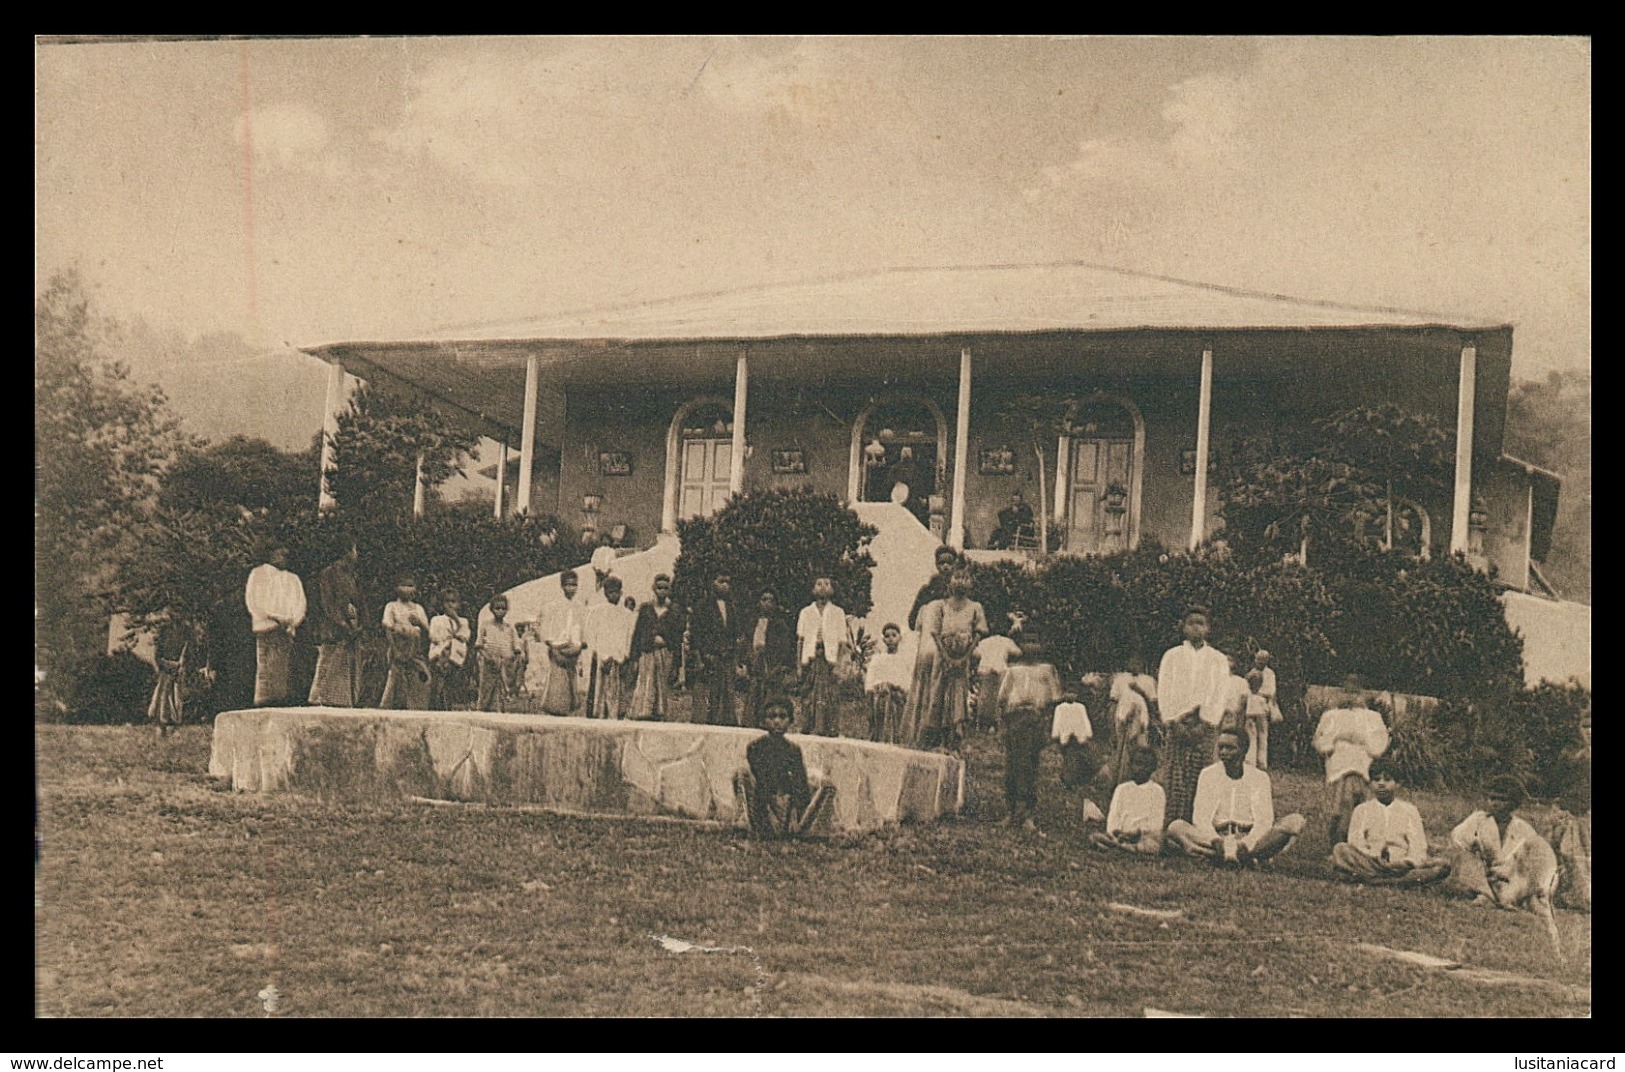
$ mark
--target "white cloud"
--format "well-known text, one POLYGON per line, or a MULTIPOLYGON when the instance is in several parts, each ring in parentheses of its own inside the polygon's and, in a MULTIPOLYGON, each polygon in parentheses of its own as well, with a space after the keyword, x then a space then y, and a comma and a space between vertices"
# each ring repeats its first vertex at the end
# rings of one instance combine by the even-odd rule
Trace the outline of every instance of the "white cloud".
POLYGON ((324 175, 331 178, 341 177, 351 171, 347 159, 333 149, 329 124, 320 112, 300 102, 283 102, 263 106, 246 113, 237 120, 235 138, 239 145, 250 144, 257 162, 288 169, 324 175))

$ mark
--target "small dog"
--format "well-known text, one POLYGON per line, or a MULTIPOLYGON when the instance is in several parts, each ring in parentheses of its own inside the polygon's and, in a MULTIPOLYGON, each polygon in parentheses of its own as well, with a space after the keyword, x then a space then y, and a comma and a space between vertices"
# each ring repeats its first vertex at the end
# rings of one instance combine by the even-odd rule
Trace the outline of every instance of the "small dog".
POLYGON ((1500 861, 1486 868, 1486 877, 1497 905, 1502 908, 1529 911, 1544 922, 1559 960, 1565 960, 1553 911, 1552 902, 1559 880, 1559 868, 1556 854, 1549 843, 1537 834, 1514 840, 1503 846, 1500 861))

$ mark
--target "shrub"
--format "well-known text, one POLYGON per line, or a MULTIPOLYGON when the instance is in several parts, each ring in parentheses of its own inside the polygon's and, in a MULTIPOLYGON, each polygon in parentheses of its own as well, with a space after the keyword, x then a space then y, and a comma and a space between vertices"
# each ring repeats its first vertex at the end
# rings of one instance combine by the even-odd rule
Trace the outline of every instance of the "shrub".
POLYGON ((84 724, 116 724, 142 721, 154 686, 155 670, 128 650, 109 655, 101 655, 89 660, 74 680, 63 705, 52 710, 53 720, 84 724))
POLYGON ((751 604, 764 588, 773 589, 782 608, 792 611, 809 600, 813 580, 828 575, 836 583, 836 602, 849 614, 862 616, 870 612, 873 561, 866 549, 878 530, 864 523, 834 495, 803 489, 756 489, 736 495, 716 514, 678 522, 681 551, 674 572, 674 598, 687 606, 704 599, 714 576, 726 572, 732 579, 735 598, 751 604))
POLYGON ((1538 795, 1552 795, 1560 791, 1563 768, 1562 753, 1581 744, 1578 728, 1581 711, 1591 702, 1591 692, 1572 680, 1562 685, 1545 682, 1515 695, 1512 706, 1512 714, 1531 753, 1530 791, 1538 795))
POLYGON ((1323 623, 1336 612, 1330 594, 1316 572, 1299 566, 1277 562, 1251 566, 1226 556, 1170 554, 1155 545, 1104 557, 1060 556, 1031 569, 1011 561, 972 567, 976 595, 997 630, 1009 610, 1021 608, 1049 634, 1051 655, 1064 674, 1122 669, 1138 663, 1154 673, 1164 650, 1180 642, 1179 623, 1184 609, 1194 602, 1212 609, 1214 646, 1249 660, 1258 645, 1271 649, 1279 678, 1301 682, 1306 661, 1324 660, 1331 654, 1323 623))
POLYGON ((1522 643, 1506 622, 1505 611, 1492 577, 1474 570, 1461 555, 1419 561, 1397 552, 1368 550, 1349 556, 1334 572, 1325 573, 1325 582, 1340 612, 1327 624, 1335 659, 1309 669, 1323 680, 1340 680, 1343 673, 1360 672, 1370 685, 1437 697, 1468 697, 1488 702, 1503 702, 1522 682, 1522 643))

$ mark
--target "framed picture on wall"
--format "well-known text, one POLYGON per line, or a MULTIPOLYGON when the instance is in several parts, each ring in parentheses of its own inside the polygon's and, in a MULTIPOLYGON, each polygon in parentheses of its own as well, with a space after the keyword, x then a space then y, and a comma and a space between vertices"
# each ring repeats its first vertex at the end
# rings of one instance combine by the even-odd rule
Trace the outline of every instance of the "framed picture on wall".
MULTIPOLYGON (((1192 447, 1181 450, 1179 468, 1181 475, 1194 476, 1196 471, 1196 449, 1192 447)), ((1216 450, 1210 449, 1208 459, 1208 472, 1211 474, 1216 472, 1218 467, 1218 455, 1216 450)))
POLYGON ((1016 474, 1015 452, 1012 448, 1002 447, 982 449, 979 456, 979 472, 983 475, 1012 475, 1016 474))
POLYGON ((599 456, 599 471, 602 476, 630 476, 632 472, 632 462, 629 452, 619 451, 600 451, 599 456))
POLYGON ((806 474, 807 470, 804 452, 800 449, 776 449, 771 451, 772 470, 773 474, 806 474))

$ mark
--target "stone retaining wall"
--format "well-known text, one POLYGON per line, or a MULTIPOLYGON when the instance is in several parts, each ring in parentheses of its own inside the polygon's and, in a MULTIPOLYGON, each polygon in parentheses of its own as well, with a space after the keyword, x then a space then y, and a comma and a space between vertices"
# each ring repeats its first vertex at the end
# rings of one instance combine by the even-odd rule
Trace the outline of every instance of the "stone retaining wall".
MULTIPOLYGON (((534 805, 570 812, 607 815, 658 815, 745 825, 733 793, 733 775, 746 766, 745 747, 762 731, 686 724, 628 722, 470 712, 410 712, 321 708, 268 708, 221 713, 215 723, 209 773, 244 791, 296 790, 327 796, 416 797, 454 801, 534 805)), ((837 789, 829 831, 862 832, 897 823, 926 821, 957 812, 963 801, 963 767, 954 757, 849 739, 792 735, 812 772, 820 772, 837 789)))

